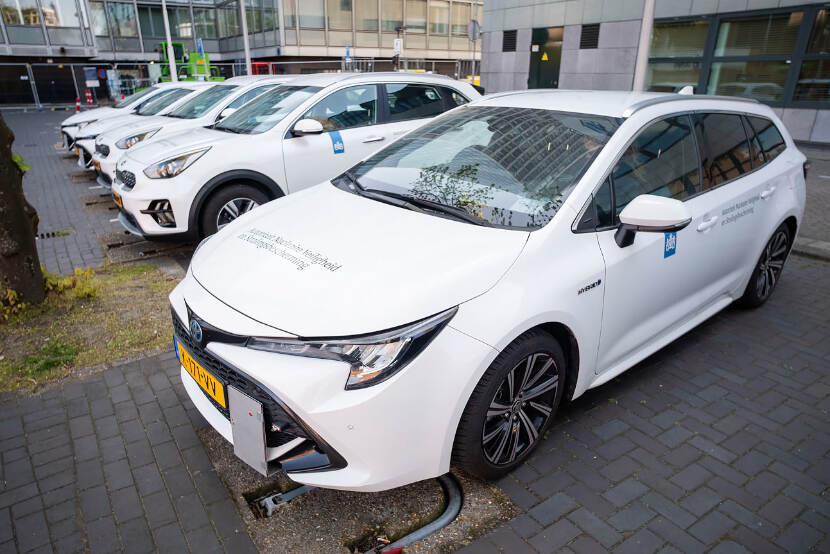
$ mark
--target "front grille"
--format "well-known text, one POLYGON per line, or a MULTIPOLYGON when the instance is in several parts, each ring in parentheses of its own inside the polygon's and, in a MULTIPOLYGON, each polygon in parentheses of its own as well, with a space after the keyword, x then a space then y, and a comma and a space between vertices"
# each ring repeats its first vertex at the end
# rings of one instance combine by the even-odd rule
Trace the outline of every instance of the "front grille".
POLYGON ((104 144, 98 143, 96 143, 95 148, 96 152, 100 154, 104 157, 105 157, 109 156, 110 150, 109 146, 104 144))
POLYGON ((117 179, 123 184, 125 189, 130 190, 136 185, 135 176, 132 172, 119 170, 117 168, 116 173, 117 179))
MULTIPOLYGON (((282 408, 277 400, 267 392, 238 371, 224 363, 193 341, 189 333, 174 312, 173 317, 174 331, 177 339, 188 352, 192 356, 206 369, 226 387, 230 385, 256 400, 262 404, 265 418, 266 444, 270 447, 276 447, 287 443, 297 437, 309 438, 303 428, 282 408), (281 422, 282 431, 272 431, 271 427, 273 422, 281 422)), ((203 391, 204 395, 223 416, 229 419, 229 411, 216 402, 213 398, 203 391)))

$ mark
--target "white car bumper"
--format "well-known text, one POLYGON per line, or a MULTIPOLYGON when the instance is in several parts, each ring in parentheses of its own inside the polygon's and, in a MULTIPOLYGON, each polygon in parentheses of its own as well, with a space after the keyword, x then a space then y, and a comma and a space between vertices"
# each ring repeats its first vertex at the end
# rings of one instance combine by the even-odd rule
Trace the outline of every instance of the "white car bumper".
POLYGON ((124 151, 116 148, 114 146, 110 146, 109 154, 105 156, 101 153, 97 151, 94 151, 92 156, 94 168, 105 178, 105 182, 110 186, 115 177, 115 170, 118 159, 124 151))
POLYGON ((94 139, 86 139, 82 140, 76 140, 75 144, 78 149, 78 153, 79 157, 78 162, 78 167, 92 168, 93 166, 92 155, 94 151, 95 147, 94 139))
MULTIPOLYGON (((115 178, 115 168, 113 167, 112 191, 120 198, 122 211, 127 213, 135 221, 131 222, 140 230, 140 235, 146 237, 158 236, 183 235, 189 232, 189 222, 190 208, 193 196, 188 185, 183 186, 172 179, 161 179, 155 180, 147 178, 142 171, 128 170, 133 176, 136 184, 132 187, 128 187, 120 180, 115 178), (174 224, 162 225, 154 215, 148 211, 164 206, 165 200, 174 220, 174 224)), ((125 225, 128 231, 134 233, 137 231, 125 225)))
MULTIPOLYGON (((204 321, 230 333, 249 334, 257 324, 221 303, 198 284, 191 273, 169 296, 176 316, 178 340, 203 367, 222 380, 222 372, 230 372, 233 377, 224 386, 258 387, 256 395, 243 389, 249 396, 272 399, 285 405, 308 437, 292 449, 290 462, 279 449, 267 448, 264 457, 270 458, 269 471, 282 467, 296 482, 322 487, 360 491, 378 491, 441 475, 449 470, 452 448, 458 422, 472 388, 497 353, 494 349, 449 326, 445 327, 424 350, 401 371, 385 382, 361 390, 344 390, 349 367, 344 362, 297 357, 265 352, 219 341, 210 342, 202 349, 188 336, 188 308, 204 321), (315 447, 319 455, 305 458, 299 454, 315 447), (330 465, 319 467, 320 460, 327 461, 330 465)), ((187 391, 196 406, 212 426, 230 442, 234 443, 234 433, 227 417, 183 368, 181 374, 187 391)))

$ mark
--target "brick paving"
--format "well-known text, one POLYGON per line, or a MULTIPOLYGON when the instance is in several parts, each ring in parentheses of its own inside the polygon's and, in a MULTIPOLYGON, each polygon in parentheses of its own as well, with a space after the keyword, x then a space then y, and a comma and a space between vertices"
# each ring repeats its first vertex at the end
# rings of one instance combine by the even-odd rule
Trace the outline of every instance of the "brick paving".
POLYGON ((180 380, 178 363, 172 352, 115 367, 93 377, 55 387, 39 395, 22 399, 7 395, 0 403, 0 451, 2 458, 0 489, 0 552, 160 552, 235 553, 256 552, 242 520, 196 434, 196 428, 207 424, 188 399, 180 380))
MULTIPOLYGON (((728 309, 616 379, 564 407, 538 452, 521 468, 498 483, 523 513, 467 547, 464 552, 786 552, 830 552, 830 425, 830 263, 793 256, 772 300, 758 311, 728 309)), ((66 383, 31 398, 0 396, 0 552, 214 551, 245 552, 254 550, 233 503, 212 468, 194 429, 207 425, 183 393, 176 357, 171 353, 123 365, 82 380, 66 383)), ((76 168, 55 152, 56 127, 65 114, 3 114, 17 134, 15 150, 34 166, 23 183, 28 197, 42 215, 41 231, 74 228, 74 235, 40 241, 41 260, 49 269, 64 272, 74 266, 101 264, 105 258, 95 235, 114 230, 105 216, 84 211, 80 201, 92 183, 71 183, 66 176, 76 168)), ((802 235, 830 241, 822 202, 830 202, 825 166, 814 164, 808 184, 808 211, 802 235)), ((810 159, 829 158, 827 151, 815 150, 810 159)))

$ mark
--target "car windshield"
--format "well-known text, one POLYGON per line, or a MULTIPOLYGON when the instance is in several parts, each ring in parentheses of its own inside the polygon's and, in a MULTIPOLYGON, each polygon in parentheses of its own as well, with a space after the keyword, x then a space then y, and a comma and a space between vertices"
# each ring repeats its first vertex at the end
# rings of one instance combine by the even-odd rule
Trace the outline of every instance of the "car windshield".
POLYGON ((399 200, 398 205, 426 207, 426 211, 444 211, 445 215, 460 214, 461 218, 493 226, 531 230, 539 228, 551 220, 592 160, 619 126, 614 119, 601 116, 523 108, 478 106, 466 106, 418 128, 369 158, 335 181, 335 186, 376 199, 391 196, 399 200), (430 210, 429 206, 446 209, 430 210), (411 200, 406 205, 400 200, 411 200))
POLYGON ((135 114, 144 116, 155 115, 183 97, 193 92, 193 89, 187 88, 176 88, 161 92, 138 108, 135 114))
POLYGON ((236 89, 237 85, 216 85, 201 92, 175 109, 166 115, 174 118, 193 119, 200 117, 236 89))
POLYGON ((236 111, 213 127, 219 130, 244 134, 258 134, 269 130, 284 118, 295 108, 321 89, 317 87, 305 86, 292 86, 288 87, 278 87, 262 94, 236 111))
POLYGON ((140 99, 148 95, 157 91, 159 89, 156 87, 148 87, 133 94, 125 98, 112 107, 119 109, 127 107, 131 105, 140 99))

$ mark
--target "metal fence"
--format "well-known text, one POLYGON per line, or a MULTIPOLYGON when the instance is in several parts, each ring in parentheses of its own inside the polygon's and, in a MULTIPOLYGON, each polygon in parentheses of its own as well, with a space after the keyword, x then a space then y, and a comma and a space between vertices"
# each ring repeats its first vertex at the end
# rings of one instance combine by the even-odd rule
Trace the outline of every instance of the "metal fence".
MULTIPOLYGON (((158 73, 158 64, 140 63, 125 62, 121 63, 30 63, 0 63, 0 108, 43 108, 72 106, 79 100, 82 108, 110 104, 156 81, 158 73)), ((390 71, 395 68, 393 59, 363 58, 346 58, 338 60, 274 61, 255 61, 251 69, 254 74, 303 74, 323 72, 357 72, 390 71)), ((462 61, 445 60, 400 59, 397 67, 402 70, 439 73, 463 79, 471 74, 469 64, 462 61)), ((245 64, 238 62, 211 63, 211 68, 215 68, 220 76, 227 78, 246 74, 245 64)))

